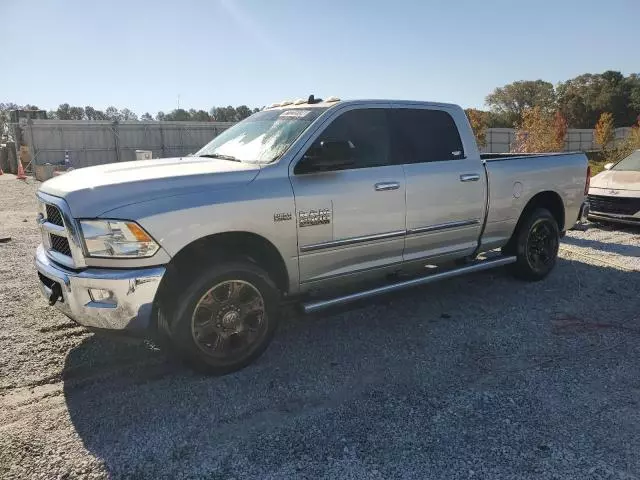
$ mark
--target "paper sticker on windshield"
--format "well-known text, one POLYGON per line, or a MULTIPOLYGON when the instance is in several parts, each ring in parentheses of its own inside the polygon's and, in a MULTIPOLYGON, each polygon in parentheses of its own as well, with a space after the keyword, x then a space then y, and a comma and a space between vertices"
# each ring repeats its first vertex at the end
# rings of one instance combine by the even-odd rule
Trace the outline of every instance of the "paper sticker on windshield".
POLYGON ((295 109, 297 110, 292 110, 284 111, 284 112, 280 114, 280 118, 286 117, 289 118, 302 118, 311 113, 311 110, 301 110, 295 109))

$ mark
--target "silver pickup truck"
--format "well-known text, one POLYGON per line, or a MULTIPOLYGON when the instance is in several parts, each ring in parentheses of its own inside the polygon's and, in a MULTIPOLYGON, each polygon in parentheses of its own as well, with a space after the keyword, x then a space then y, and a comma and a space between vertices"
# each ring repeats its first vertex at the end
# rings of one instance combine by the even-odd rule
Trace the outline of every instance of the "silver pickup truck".
POLYGON ((542 280, 554 267, 561 234, 585 216, 589 174, 586 157, 581 153, 536 155, 480 154, 464 111, 456 105, 408 101, 315 99, 272 105, 230 128, 189 157, 119 163, 75 170, 41 184, 38 194, 43 243, 37 249, 35 262, 43 293, 50 302, 79 324, 96 329, 155 336, 194 365, 210 373, 223 374, 243 367, 261 355, 273 337, 283 305, 297 304, 309 312, 469 272, 507 265, 517 277, 528 280, 542 280))

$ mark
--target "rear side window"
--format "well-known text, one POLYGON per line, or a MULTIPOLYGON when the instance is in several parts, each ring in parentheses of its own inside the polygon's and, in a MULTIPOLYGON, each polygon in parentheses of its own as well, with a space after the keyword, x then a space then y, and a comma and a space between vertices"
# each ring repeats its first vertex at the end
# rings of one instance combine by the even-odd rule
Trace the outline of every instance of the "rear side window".
POLYGON ((392 152, 394 162, 403 164, 457 160, 464 158, 464 151, 457 127, 449 113, 441 110, 417 109, 391 109, 392 152))

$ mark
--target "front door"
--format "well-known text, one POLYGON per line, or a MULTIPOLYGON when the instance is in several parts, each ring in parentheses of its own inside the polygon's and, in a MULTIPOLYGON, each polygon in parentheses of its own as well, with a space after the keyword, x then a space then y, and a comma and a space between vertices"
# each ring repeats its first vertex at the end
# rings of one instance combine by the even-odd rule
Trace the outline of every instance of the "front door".
POLYGON ((380 274, 389 269, 398 268, 402 261, 405 230, 405 180, 402 166, 390 164, 390 142, 386 111, 382 108, 355 108, 339 114, 319 135, 307 151, 320 148, 322 142, 347 142, 351 151, 352 165, 310 172, 304 165, 306 154, 294 167, 290 176, 294 192, 297 218, 299 263, 301 284, 315 283, 344 276, 358 277, 367 274, 380 274))
POLYGON ((486 179, 480 158, 466 157, 457 127, 450 113, 443 109, 407 108, 395 108, 390 111, 394 161, 403 165, 406 179, 406 198, 407 206, 406 225, 407 233, 403 259, 407 262, 437 261, 470 254, 476 249, 484 215, 486 192, 486 179))

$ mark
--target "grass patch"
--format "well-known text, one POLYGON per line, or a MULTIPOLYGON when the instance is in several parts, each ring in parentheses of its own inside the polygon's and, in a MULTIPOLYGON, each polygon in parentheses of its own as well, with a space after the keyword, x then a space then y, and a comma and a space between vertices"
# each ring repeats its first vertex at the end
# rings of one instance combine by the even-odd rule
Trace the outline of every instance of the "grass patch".
POLYGON ((607 159, 601 151, 588 151, 583 153, 585 153, 588 159, 591 170, 591 175, 594 176, 604 170, 604 165, 612 160, 607 159))

